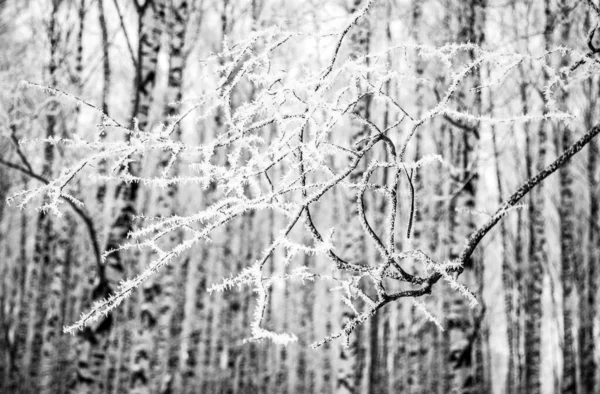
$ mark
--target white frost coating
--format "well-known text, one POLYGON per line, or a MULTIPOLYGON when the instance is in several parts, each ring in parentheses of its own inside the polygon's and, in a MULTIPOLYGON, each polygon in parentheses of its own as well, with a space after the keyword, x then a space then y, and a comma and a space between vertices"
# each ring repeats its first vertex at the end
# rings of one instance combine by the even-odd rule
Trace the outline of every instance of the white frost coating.
MULTIPOLYGON (((352 15, 342 29, 335 33, 334 49, 323 67, 315 69, 300 65, 287 70, 275 70, 274 65, 279 48, 294 44, 294 39, 311 35, 284 31, 275 27, 254 33, 235 45, 224 38, 222 53, 212 56, 202 64, 208 89, 197 97, 180 100, 181 112, 156 131, 140 130, 136 119, 131 127, 126 127, 101 112, 97 107, 66 92, 23 81, 21 87, 41 90, 52 98, 88 107, 102 115, 96 138, 89 140, 81 136, 21 140, 21 144, 51 144, 72 151, 72 163, 49 183, 11 195, 7 200, 22 208, 37 198, 45 202, 38 208, 60 216, 64 199, 79 207, 82 203, 69 189, 69 183, 77 176, 87 175, 96 180, 111 182, 135 182, 150 187, 165 188, 175 185, 198 185, 212 194, 212 202, 190 215, 155 218, 140 216, 147 224, 130 232, 128 241, 115 249, 121 251, 147 248, 156 252, 156 258, 135 277, 122 281, 116 293, 98 302, 74 324, 64 329, 72 333, 109 313, 145 281, 167 264, 174 263, 181 254, 202 242, 210 242, 212 234, 236 218, 258 211, 272 211, 287 220, 274 239, 250 266, 209 287, 208 292, 219 292, 248 285, 256 294, 257 304, 250 326, 250 341, 266 339, 285 345, 298 339, 293 333, 273 333, 261 327, 270 287, 275 283, 297 280, 306 285, 319 279, 335 282, 334 295, 354 312, 354 317, 339 331, 318 342, 317 346, 336 338, 345 337, 387 303, 402 297, 412 297, 416 308, 441 328, 439 323, 416 298, 426 294, 429 277, 419 278, 403 270, 404 259, 412 259, 423 264, 429 272, 438 274, 474 306, 478 303, 472 292, 451 275, 462 268, 457 262, 437 263, 420 250, 397 253, 394 249, 394 226, 402 216, 396 210, 401 183, 398 176, 440 162, 441 171, 455 171, 442 155, 430 154, 411 162, 403 158, 413 135, 427 129, 431 120, 440 118, 471 126, 483 123, 510 123, 552 120, 568 121, 572 115, 556 110, 554 93, 570 69, 554 70, 543 57, 486 51, 473 44, 450 44, 439 47, 405 44, 388 48, 378 53, 349 60, 341 49, 350 30, 371 6, 370 0, 352 15), (549 84, 540 88, 550 109, 545 113, 524 115, 508 113, 501 117, 459 111, 453 108, 455 97, 473 71, 482 66, 490 68, 490 79, 472 89, 499 89, 525 59, 549 74, 549 84), (358 216, 362 227, 379 255, 366 265, 346 260, 336 254, 332 229, 324 236, 312 219, 315 204, 337 188, 349 188, 357 192, 356 206, 343 207, 358 216), (433 85, 433 80, 392 69, 388 63, 389 56, 403 61, 407 48, 423 61, 434 59, 442 64, 439 72, 449 83, 436 102, 429 104, 420 119, 409 110, 410 103, 401 102, 385 91, 388 84, 402 90, 406 84, 433 85), (219 114, 224 130, 213 139, 197 146, 173 138, 174 132, 189 115, 199 122, 211 122, 219 114), (362 205, 363 194, 375 192, 394 206, 385 222, 387 239, 381 241, 362 205), (375 107, 385 106, 390 111, 390 123, 382 127, 354 112, 357 104, 368 97, 375 107), (167 165, 151 175, 133 176, 127 169, 129 164, 144 162, 144 157, 166 151, 167 165), (326 256, 333 270, 331 275, 317 275, 311 266, 295 266, 306 256, 326 256), (252 86, 255 93, 252 99, 232 106, 232 92, 242 84, 252 86), (384 284, 388 279, 408 283, 417 290, 394 294, 387 293, 384 284), (184 241, 167 250, 159 241, 166 235, 180 229, 185 236, 184 241), (362 124, 366 131, 363 139, 350 144, 347 138, 350 122, 362 124), (369 176, 351 182, 349 176, 358 166, 367 164, 369 176), (268 261, 280 255, 275 263, 282 267, 284 274, 272 275, 265 269, 268 261), (106 161, 110 170, 102 176, 87 170, 100 161, 106 161), (368 152, 382 145, 389 155, 380 160, 368 152), (392 175, 385 184, 370 175, 384 171, 392 175), (176 164, 186 170, 172 176, 170 170, 176 164), (301 228, 311 237, 298 237, 296 229, 301 228), (474 60, 465 62, 463 54, 474 53, 474 60), (364 292, 361 286, 365 281, 374 288, 364 292), (118 138, 99 138, 115 132, 118 138)), ((586 60, 584 54, 558 47, 554 52, 586 60)), ((522 205, 495 213, 499 218, 522 205)), ((106 258, 116 250, 108 250, 102 255, 106 258)))
POLYGON ((415 308, 425 315, 429 321, 433 323, 442 331, 444 331, 444 328, 440 321, 432 314, 431 314, 427 308, 424 303, 415 298, 412 301, 415 308))

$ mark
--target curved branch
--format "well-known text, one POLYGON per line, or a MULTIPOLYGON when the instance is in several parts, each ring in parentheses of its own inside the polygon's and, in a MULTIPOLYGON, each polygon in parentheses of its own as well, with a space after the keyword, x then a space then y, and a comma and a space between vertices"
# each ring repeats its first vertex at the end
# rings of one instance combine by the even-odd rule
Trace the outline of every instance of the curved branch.
MULTIPOLYGON (((86 212, 69 199, 61 196, 62 199, 67 202, 72 209, 82 220, 88 232, 93 249, 96 264, 99 268, 102 266, 101 253, 99 245, 97 233, 91 218, 86 212)), ((19 171, 45 184, 49 184, 50 182, 40 175, 32 171, 28 168, 23 167, 0 158, 0 164, 5 165, 5 166, 19 171)), ((99 272, 103 272, 101 269, 99 272)))
POLYGON ((415 205, 415 191, 414 186, 412 181, 413 173, 412 169, 410 175, 404 165, 404 170, 406 174, 409 185, 411 201, 411 204, 407 229, 406 238, 409 239, 411 238, 413 223, 414 223, 415 205))
POLYGON ((315 90, 318 91, 322 85, 323 80, 332 72, 334 65, 336 61, 342 44, 346 36, 350 30, 358 21, 361 17, 365 15, 370 7, 374 0, 366 0, 362 8, 358 10, 354 13, 352 18, 350 22, 346 25, 345 29, 339 34, 334 51, 333 55, 329 64, 321 76, 320 81, 315 90))

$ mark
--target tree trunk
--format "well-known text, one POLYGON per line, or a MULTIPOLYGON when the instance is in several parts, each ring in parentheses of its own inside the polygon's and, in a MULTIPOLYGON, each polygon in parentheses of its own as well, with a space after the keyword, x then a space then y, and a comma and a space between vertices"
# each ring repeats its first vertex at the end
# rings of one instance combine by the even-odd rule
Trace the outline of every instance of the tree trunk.
MULTIPOLYGON (((156 83, 158 56, 161 44, 161 38, 164 28, 166 7, 165 0, 153 0, 146 2, 140 11, 140 36, 138 48, 138 67, 139 71, 137 83, 137 109, 134 105, 134 113, 137 118, 140 130, 150 132, 150 109, 154 100, 154 88, 156 83)), ((157 329, 159 314, 157 303, 160 296, 160 288, 157 282, 157 278, 153 277, 142 285, 139 303, 139 324, 133 338, 133 342, 131 366, 131 393, 142 394, 152 392, 153 364, 152 356, 154 348, 153 332, 157 329)), ((124 186, 124 208, 130 210, 132 215, 135 214, 138 186, 135 182, 124 186)), ((136 165, 129 170, 134 175, 138 175, 140 170, 136 165)), ((137 264, 138 269, 143 269, 142 264, 137 264)), ((125 240, 121 238, 120 243, 125 240)))
MULTIPOLYGON (((544 213, 546 206, 543 188, 539 187, 532 192, 532 203, 530 209, 531 219, 530 250, 528 276, 526 280, 526 290, 524 306, 525 319, 524 342, 524 369, 525 389, 527 393, 538 394, 541 389, 540 375, 541 355, 541 346, 542 296, 544 273, 544 264, 546 264, 548 255, 546 241, 544 213)), ((536 168, 536 173, 544 169, 548 142, 547 126, 542 123, 538 130, 538 140, 536 168)), ((544 34, 546 49, 549 49, 553 24, 549 0, 545 0, 545 8, 546 24, 544 34)), ((547 74, 544 80, 548 80, 547 74)))
MULTIPOLYGON (((108 30, 105 16, 104 3, 105 0, 97 0, 98 12, 98 19, 100 27, 102 40, 102 61, 103 77, 102 86, 101 109, 104 114, 109 115, 108 100, 111 86, 111 72, 109 52, 109 43, 108 30)), ((101 183, 98 187, 96 194, 97 201, 99 208, 103 207, 104 200, 106 193, 106 185, 101 183)), ((99 175, 105 175, 107 171, 106 161, 104 159, 98 163, 98 171, 99 175)), ((104 138, 105 134, 101 133, 100 138, 104 138)))
MULTIPOLYGON (((575 287, 575 269, 583 263, 578 251, 579 247, 577 239, 577 220, 578 214, 575 203, 575 170, 572 165, 565 165, 559 170, 560 192, 560 205, 559 209, 560 219, 561 272, 563 292, 563 344, 562 393, 577 393, 577 379, 578 375, 577 360, 575 315, 577 311, 576 305, 577 291, 575 287)), ((557 151, 562 151, 573 143, 573 133, 569 125, 563 125, 562 130, 562 147, 557 145, 557 151)), ((570 31, 570 24, 563 23, 560 28, 562 45, 568 42, 570 31)), ((561 91, 558 95, 557 99, 562 107, 566 107, 569 96, 568 91, 561 91)), ((561 67, 568 67, 568 59, 563 57, 561 67)), ((567 11, 562 9, 558 11, 566 17, 567 11)), ((557 140, 561 132, 556 129, 557 140)))
MULTIPOLYGON (((473 393, 482 392, 484 381, 482 362, 482 341, 480 327, 483 322, 482 311, 471 311, 466 298, 455 290, 448 295, 449 312, 446 323, 450 351, 448 355, 450 388, 452 392, 473 393)), ((474 212, 476 208, 478 176, 476 163, 480 129, 478 123, 461 125, 451 157, 455 166, 462 170, 457 180, 457 186, 463 188, 450 202, 450 229, 451 259, 456 258, 463 245, 462 240, 476 230, 474 212)), ((458 36, 460 42, 471 42, 480 46, 484 39, 486 1, 473 1, 460 5, 458 14, 460 30, 458 36)), ((459 102, 463 103, 461 109, 477 114, 482 112, 481 91, 469 89, 481 85, 480 69, 476 69, 464 82, 465 86, 459 93, 459 102)), ((476 291, 477 277, 481 275, 478 271, 482 263, 473 261, 478 257, 474 257, 465 263, 462 281, 468 287, 476 291)), ((475 61, 475 53, 470 50, 466 61, 475 61)), ((479 297, 480 303, 484 301, 479 297)))
MULTIPOLYGON (((358 393, 362 384, 363 364, 362 366, 363 357, 361 347, 362 331, 363 327, 359 326, 348 339, 347 343, 340 345, 336 383, 336 393, 358 393)), ((349 211, 347 219, 346 230, 343 235, 342 255, 350 261, 359 264, 367 264, 366 257, 366 245, 364 233, 356 214, 356 192, 352 189, 344 197, 344 207, 349 211)), ((369 53, 371 27, 368 15, 364 15, 357 23, 350 34, 351 57, 359 57, 369 53)), ((350 138, 351 144, 358 141, 368 133, 368 129, 360 122, 353 120, 351 125, 352 131, 350 138)), ((370 95, 358 102, 353 111, 365 119, 369 119, 370 95)), ((359 182, 365 169, 363 165, 359 165, 349 177, 349 182, 359 182)), ((349 307, 344 307, 342 313, 342 326, 355 317, 349 307)), ((354 0, 351 12, 355 12, 360 6, 362 2, 358 0, 354 0)))
MULTIPOLYGON (((181 321, 173 322, 173 314, 176 309, 177 282, 186 279, 175 274, 180 270, 173 264, 168 264, 156 282, 159 299, 159 308, 158 325, 155 335, 156 351, 152 354, 158 369, 152 373, 156 382, 155 391, 163 393, 170 392, 173 376, 177 372, 173 367, 178 363, 169 356, 169 341, 176 338, 169 338, 173 330, 178 330, 173 324, 181 325, 181 321)), ((172 126, 174 120, 169 118, 177 115, 179 108, 170 104, 180 102, 182 97, 183 75, 185 64, 184 44, 189 12, 187 0, 171 1, 167 10, 166 29, 169 36, 169 58, 168 79, 164 114, 167 118, 166 125, 167 129, 172 126)), ((175 215, 178 209, 177 203, 178 185, 171 182, 164 191, 160 188, 156 201, 157 212, 155 216, 165 218, 175 215)), ((160 245, 165 250, 169 250, 181 242, 183 238, 181 231, 174 231, 167 235, 165 243, 160 245)), ((159 162, 159 168, 166 169, 169 164, 173 152, 167 151, 160 153, 159 162)), ((166 177, 171 178, 179 175, 179 168, 175 161, 166 177)), ((172 139, 178 141, 181 133, 180 127, 176 126, 172 133, 172 139)), ((154 259, 155 255, 151 254, 149 259, 154 259)))
MULTIPOLYGON (((578 342, 579 346, 579 361, 581 368, 581 393, 595 393, 599 390, 597 378, 599 372, 595 357, 597 346, 594 336, 594 323, 598 317, 598 294, 599 289, 597 276, 599 259, 600 231, 600 201, 598 171, 598 159, 600 152, 597 141, 590 141, 588 149, 587 179, 589 194, 588 248, 587 265, 579 269, 586 270, 578 276, 577 288, 582 291, 579 303, 580 322, 578 342)), ((598 90, 595 84, 590 83, 586 93, 592 101, 586 111, 585 120, 587 129, 593 127, 594 117, 597 104, 597 98, 598 90)))
MULTIPOLYGON (((55 244, 55 226, 53 218, 49 213, 42 212, 38 215, 34 249, 33 264, 28 282, 31 286, 27 302, 34 307, 29 309, 27 339, 25 351, 25 367, 28 371, 30 378, 27 385, 32 389, 37 390, 40 383, 40 372, 50 369, 51 359, 44 357, 42 350, 45 340, 50 340, 56 336, 56 322, 52 315, 48 316, 49 322, 45 321, 46 313, 46 297, 56 263, 53 248, 55 244), (46 323, 52 324, 46 332, 46 323)), ((58 48, 60 37, 57 15, 60 6, 60 2, 54 1, 48 26, 48 36, 50 43, 48 71, 49 86, 56 87, 57 81, 58 59, 58 48)), ((58 104, 52 103, 45 117, 45 138, 55 137, 58 120, 54 112, 58 104)), ((52 177, 55 158, 54 146, 46 145, 44 151, 42 173, 47 179, 52 177)), ((51 353, 55 351, 54 342, 46 343, 45 351, 51 353)))

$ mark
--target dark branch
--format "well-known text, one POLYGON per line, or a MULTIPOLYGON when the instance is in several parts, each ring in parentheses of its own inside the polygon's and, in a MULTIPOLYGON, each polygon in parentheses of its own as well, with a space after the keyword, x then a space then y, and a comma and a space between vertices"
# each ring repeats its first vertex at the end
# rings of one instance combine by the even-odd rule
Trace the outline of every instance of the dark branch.
MULTIPOLYGON (((84 210, 69 199, 62 196, 61 197, 81 219, 85 225, 88 232, 89 236, 94 252, 95 261, 98 267, 102 266, 101 253, 97 233, 91 218, 84 210)), ((47 185, 50 182, 42 176, 32 171, 30 167, 28 168, 12 163, 0 158, 0 164, 19 171, 47 185)), ((98 271, 102 273, 102 270, 98 271)))
POLYGON ((589 143, 596 135, 600 133, 600 123, 591 129, 572 145, 560 156, 552 163, 543 170, 523 184, 496 212, 483 226, 469 237, 466 245, 458 257, 458 262, 464 264, 471 256, 479 243, 485 236, 506 214, 509 208, 513 207, 523 197, 546 178, 564 165, 573 156, 589 143))

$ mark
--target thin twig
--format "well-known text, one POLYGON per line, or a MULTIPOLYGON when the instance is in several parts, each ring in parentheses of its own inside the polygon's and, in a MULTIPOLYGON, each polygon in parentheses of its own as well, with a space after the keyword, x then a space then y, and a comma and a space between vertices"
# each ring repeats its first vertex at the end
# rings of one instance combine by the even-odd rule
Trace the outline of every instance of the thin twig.
MULTIPOLYGON (((137 60, 132 47, 127 30, 125 26, 124 18, 117 0, 113 0, 114 4, 116 8, 120 23, 122 30, 124 34, 126 43, 134 68, 137 68, 138 61, 137 60)), ((138 13, 141 12, 141 8, 137 1, 138 0, 134 0, 134 4, 138 13)), ((150 1, 146 1, 147 4, 150 1)))
MULTIPOLYGON (((100 248, 97 233, 91 217, 79 206, 69 199, 61 195, 60 198, 67 202, 68 204, 73 210, 83 221, 87 229, 94 252, 94 256, 98 267, 102 265, 100 248)), ((19 171, 47 185, 50 183, 47 179, 31 170, 32 169, 20 166, 0 158, 0 163, 8 167, 19 171)))
POLYGON ((414 186, 412 180, 414 170, 411 170, 410 176, 405 166, 403 165, 407 178, 409 185, 410 191, 411 205, 407 230, 406 236, 407 240, 411 238, 413 222, 414 221, 415 205, 415 193, 414 186))

